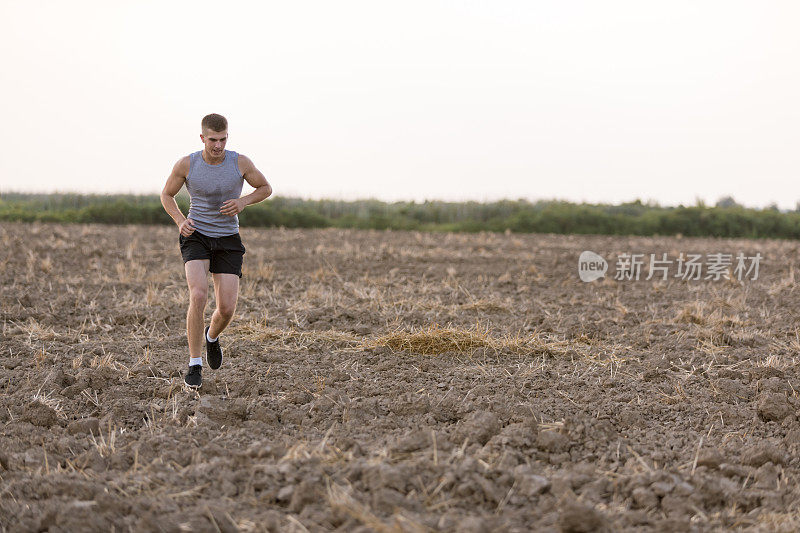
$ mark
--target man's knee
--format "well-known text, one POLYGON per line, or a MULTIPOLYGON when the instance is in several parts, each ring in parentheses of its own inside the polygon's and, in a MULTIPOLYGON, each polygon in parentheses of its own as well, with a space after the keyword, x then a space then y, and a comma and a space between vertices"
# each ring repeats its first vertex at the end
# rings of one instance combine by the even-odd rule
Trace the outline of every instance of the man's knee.
POLYGON ((192 288, 190 291, 190 305, 196 307, 205 308, 207 301, 207 289, 200 287, 202 288, 192 288))
POLYGON ((217 310, 221 317, 227 320, 228 319, 232 318, 235 311, 235 303, 231 304, 219 302, 217 308, 217 310))

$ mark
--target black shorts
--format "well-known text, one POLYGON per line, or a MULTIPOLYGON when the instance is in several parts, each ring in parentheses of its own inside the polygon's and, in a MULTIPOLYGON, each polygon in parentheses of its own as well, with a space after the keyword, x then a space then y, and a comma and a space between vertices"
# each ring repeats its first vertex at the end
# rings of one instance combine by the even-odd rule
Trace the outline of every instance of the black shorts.
POLYGON ((201 260, 206 259, 210 260, 210 273, 226 273, 235 274, 242 278, 243 256, 245 252, 239 233, 222 237, 209 237, 195 230, 190 236, 186 237, 179 235, 180 250, 184 263, 191 260, 201 260))

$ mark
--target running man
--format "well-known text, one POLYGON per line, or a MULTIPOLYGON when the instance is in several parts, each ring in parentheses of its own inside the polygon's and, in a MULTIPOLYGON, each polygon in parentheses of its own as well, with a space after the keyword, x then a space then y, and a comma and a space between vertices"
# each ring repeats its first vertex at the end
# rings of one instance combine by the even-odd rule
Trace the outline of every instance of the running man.
POLYGON ((228 139, 227 120, 219 114, 210 114, 202 119, 200 136, 205 148, 182 158, 176 163, 161 194, 161 204, 179 227, 179 240, 189 292, 189 305, 187 315, 187 336, 189 351, 189 368, 184 380, 188 387, 200 388, 202 384, 202 346, 205 342, 208 365, 217 370, 223 363, 219 337, 232 319, 236 306, 245 250, 239 235, 238 215, 246 206, 263 201, 272 194, 272 189, 265 177, 246 156, 224 149, 228 139), (204 328, 204 313, 207 302, 208 271, 212 273, 216 304, 209 326, 204 328), (191 199, 189 213, 185 218, 174 198, 185 183, 191 199), (240 199, 244 179, 256 190, 240 199))

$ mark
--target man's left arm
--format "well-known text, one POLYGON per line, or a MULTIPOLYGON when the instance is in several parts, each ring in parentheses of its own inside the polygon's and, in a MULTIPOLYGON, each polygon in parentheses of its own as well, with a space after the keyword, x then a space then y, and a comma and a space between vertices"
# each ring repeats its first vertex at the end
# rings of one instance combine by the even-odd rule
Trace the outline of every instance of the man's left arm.
POLYGON ((230 216, 234 216, 241 212, 246 206, 260 202, 269 197, 272 193, 272 188, 263 174, 258 170, 250 159, 240 154, 238 159, 239 163, 239 168, 243 175, 243 177, 255 190, 248 195, 235 199, 228 200, 223 203, 220 210, 221 213, 230 216))

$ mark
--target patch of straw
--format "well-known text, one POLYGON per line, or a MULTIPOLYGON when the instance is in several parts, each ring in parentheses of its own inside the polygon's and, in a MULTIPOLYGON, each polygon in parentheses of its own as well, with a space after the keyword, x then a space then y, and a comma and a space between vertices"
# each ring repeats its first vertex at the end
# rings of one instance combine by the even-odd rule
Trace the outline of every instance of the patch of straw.
POLYGON ((462 305, 459 307, 463 310, 469 310, 487 312, 510 312, 508 306, 496 300, 490 299, 478 299, 462 305))
POLYGON ((374 531, 381 533, 420 532, 429 531, 424 527, 406 517, 395 515, 395 524, 386 524, 374 513, 365 505, 355 500, 347 490, 342 486, 332 482, 328 487, 327 492, 327 499, 332 509, 345 513, 363 524, 374 531))
POLYGON ((546 353, 556 355, 564 355, 570 351, 569 342, 544 339, 538 335, 493 337, 488 327, 477 324, 471 329, 449 326, 444 327, 435 323, 425 328, 408 330, 398 329, 365 344, 365 348, 388 347, 395 351, 402 351, 426 355, 436 355, 449 352, 470 353, 481 350, 494 353, 535 354, 546 353))
POLYGON ((745 324, 738 315, 723 315, 719 308, 710 306, 705 301, 695 301, 684 306, 675 316, 674 322, 679 323, 684 323, 695 324, 703 326, 717 326, 740 327, 745 324))
POLYGON ((287 347, 299 347, 304 349, 314 346, 341 348, 355 348, 361 340, 349 333, 332 329, 321 331, 304 331, 294 328, 284 329, 272 327, 266 327, 261 323, 251 323, 236 328, 235 331, 242 334, 249 340, 254 341, 267 342, 271 341, 287 347))
POLYGON ((790 512, 770 512, 762 513, 758 516, 757 525, 764 528, 763 531, 780 532, 794 532, 800 530, 800 512, 796 511, 790 512))
POLYGON ((61 405, 61 402, 50 396, 51 393, 44 393, 43 395, 40 388, 33 396, 31 400, 36 401, 54 410, 59 417, 65 419, 67 418, 61 405))
POLYGON ((99 432, 99 440, 92 434, 90 434, 92 442, 101 457, 106 458, 113 454, 116 450, 116 438, 117 430, 112 430, 107 438, 103 436, 102 431, 99 432))

